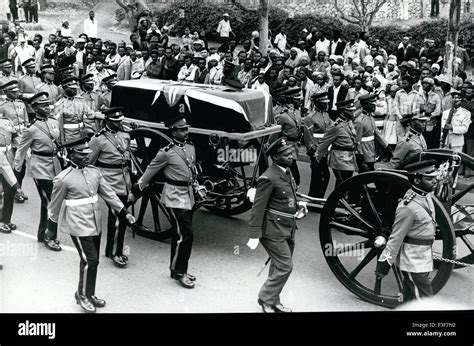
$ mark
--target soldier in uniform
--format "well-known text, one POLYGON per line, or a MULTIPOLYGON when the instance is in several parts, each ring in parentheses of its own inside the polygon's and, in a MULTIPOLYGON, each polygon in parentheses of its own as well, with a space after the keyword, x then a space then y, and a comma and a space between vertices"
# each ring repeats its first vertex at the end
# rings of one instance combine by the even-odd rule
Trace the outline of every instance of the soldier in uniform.
POLYGON ((99 106, 98 104, 99 109, 103 109, 111 107, 110 106, 112 94, 112 90, 114 86, 117 82, 117 74, 110 74, 112 75, 106 77, 102 79, 102 83, 106 85, 107 89, 107 90, 101 93, 99 97, 99 106))
MULTIPOLYGON (((12 152, 14 157, 22 132, 28 124, 28 118, 26 109, 24 103, 19 98, 19 94, 18 81, 14 80, 0 86, 0 90, 3 90, 6 97, 5 101, 0 102, 0 113, 11 121, 17 135, 15 140, 12 144, 12 152)), ((29 198, 24 194, 22 190, 17 190, 14 197, 14 200, 20 203, 22 203, 29 198)), ((20 172, 18 174, 15 170, 16 177, 19 184, 21 187, 26 170, 26 165, 24 164, 20 172)), ((13 164, 12 160, 11 164, 13 164)))
POLYGON ((326 132, 320 142, 315 155, 315 159, 319 162, 324 158, 329 151, 328 162, 328 166, 333 169, 336 180, 336 187, 345 180, 351 177, 356 169, 356 161, 355 157, 356 143, 356 132, 353 123, 355 107, 354 100, 347 100, 336 103, 339 118, 331 125, 327 128, 326 132), (330 151, 328 146, 331 146, 330 151))
POLYGON ((87 74, 80 78, 79 79, 80 86, 82 91, 78 96, 82 97, 87 104, 90 109, 96 113, 95 119, 84 119, 85 126, 84 130, 87 135, 91 136, 97 133, 101 128, 101 119, 98 118, 104 118, 103 114, 99 111, 99 102, 100 96, 98 92, 94 91, 94 82, 92 74, 87 74), (102 117, 99 116, 102 115, 102 117))
POLYGON ((14 165, 15 171, 20 171, 23 167, 28 150, 31 149, 30 169, 30 173, 33 178, 39 194, 41 202, 40 221, 37 233, 37 238, 38 242, 44 242, 49 249, 55 251, 60 251, 61 248, 57 239, 57 234, 51 234, 49 238, 44 236, 47 228, 48 213, 48 205, 51 199, 51 195, 53 187, 53 178, 62 171, 59 160, 57 156, 58 148, 58 141, 60 133, 58 123, 55 119, 49 117, 51 112, 48 95, 45 91, 36 94, 28 101, 32 109, 35 113, 35 119, 24 131, 22 136, 15 156, 14 165))
POLYGON ((435 209, 432 198, 432 192, 435 188, 437 174, 434 160, 425 160, 427 161, 416 162, 405 167, 409 174, 409 179, 412 186, 406 193, 403 200, 398 205, 391 234, 377 262, 376 275, 381 278, 387 275, 392 265, 396 265, 403 272, 403 293, 404 301, 414 300, 433 295, 429 274, 433 269, 432 245, 434 241, 436 232, 435 209))
POLYGON ((48 93, 50 102, 49 104, 52 106, 58 101, 60 97, 60 93, 59 88, 54 82, 55 70, 53 65, 48 64, 42 66, 41 70, 41 74, 43 83, 39 84, 37 88, 38 92, 44 92, 48 93))
MULTIPOLYGON (((18 78, 13 74, 12 73, 13 66, 11 62, 11 59, 4 59, 0 61, 0 86, 1 86, 11 81, 18 81, 18 78)), ((0 99, 5 98, 4 92, 0 88, 0 99)))
POLYGON ((172 131, 173 143, 160 150, 151 162, 133 190, 133 195, 138 197, 140 193, 157 173, 162 170, 165 177, 165 183, 162 193, 162 202, 167 208, 172 219, 173 233, 171 247, 171 277, 177 280, 184 288, 194 288, 196 278, 192 275, 187 273, 193 242, 192 218, 193 214, 194 198, 193 185, 196 177, 195 156, 195 148, 191 143, 187 142, 189 127, 183 114, 179 114, 166 123, 167 127, 172 131))
MULTIPOLYGON (((105 118, 105 127, 91 139, 89 144, 92 151, 89 157, 90 163, 100 169, 105 179, 123 203, 126 204, 131 187, 130 167, 131 163, 130 158, 130 135, 123 130, 122 123, 124 117, 122 107, 115 107, 103 111, 105 118)), ((128 257, 123 254, 123 244, 127 225, 123 220, 119 221, 117 213, 111 208, 109 209, 107 228, 107 239, 105 255, 113 260, 116 266, 123 268, 127 265, 128 257), (116 242, 114 249, 115 235, 118 234, 116 242)))
POLYGON ((405 136, 401 138, 394 149, 392 158, 387 164, 387 168, 394 169, 398 169, 403 166, 404 163, 417 156, 422 152, 427 150, 427 145, 422 133, 424 132, 427 122, 429 118, 425 116, 422 114, 409 114, 404 116, 402 120, 403 123, 407 123, 407 131, 405 136))
MULTIPOLYGON (((12 232, 12 229, 10 226, 16 226, 13 224, 8 225, 3 222, 3 209, 6 208, 5 202, 5 198, 8 191, 12 191, 11 196, 13 196, 16 190, 20 188, 12 168, 6 156, 2 146, 0 146, 0 196, 3 196, 3 202, 0 209, 0 215, 2 222, 0 222, 0 232, 8 234, 12 232)), ((0 124, 5 120, 0 117, 0 124)), ((13 208, 13 203, 11 203, 11 207, 13 208)), ((12 228, 16 229, 16 227, 12 228)))
POLYGON ((354 126, 357 134, 356 138, 358 145, 358 153, 356 156, 359 174, 368 171, 373 171, 376 158, 376 153, 375 140, 379 143, 382 148, 387 149, 388 145, 381 134, 376 125, 373 117, 376 106, 377 94, 368 94, 359 96, 358 100, 362 108, 361 113, 354 119, 354 126))
POLYGON ((20 77, 18 81, 18 85, 20 92, 20 98, 25 102, 25 106, 27 111, 29 122, 34 118, 34 112, 26 101, 37 93, 39 85, 42 83, 40 78, 37 77, 35 73, 36 66, 34 58, 31 58, 24 61, 22 65, 27 73, 20 77))
POLYGON ((322 157, 319 162, 314 157, 320 142, 324 136, 327 128, 333 123, 328 114, 328 106, 329 100, 327 91, 322 93, 314 94, 312 97, 314 104, 314 110, 310 111, 303 121, 304 127, 303 126, 304 143, 307 150, 307 154, 311 161, 311 179, 309 193, 308 193, 310 197, 324 198, 327 187, 329 183, 330 175, 326 156, 322 157))
POLYGON ((57 232, 58 227, 63 232, 70 235, 80 257, 80 271, 78 289, 75 294, 76 301, 84 311, 90 313, 96 311, 96 307, 104 307, 107 302, 95 296, 95 290, 100 247, 101 226, 100 207, 98 200, 98 195, 123 218, 132 225, 135 221, 133 216, 129 214, 123 204, 116 195, 98 168, 88 165, 88 157, 91 151, 87 143, 89 137, 85 137, 63 144, 67 149, 71 165, 54 178, 52 196, 48 208, 49 217, 47 235, 51 232, 57 232))
POLYGON ((58 120, 61 133, 60 138, 60 142, 62 143, 81 138, 84 134, 84 119, 90 120, 95 119, 95 115, 81 96, 78 96, 78 87, 77 83, 78 79, 75 77, 69 77, 71 78, 64 79, 61 84, 65 94, 60 100, 55 103, 54 108, 55 119, 58 120))
POLYGON ((281 304, 280 294, 292 271, 293 267, 292 257, 295 245, 296 215, 299 208, 296 193, 297 186, 289 168, 292 163, 293 145, 288 143, 283 136, 270 144, 266 152, 272 159, 273 163, 258 179, 254 200, 249 223, 250 229, 248 246, 253 250, 261 243, 271 259, 269 274, 258 295, 258 302, 265 313, 282 312, 291 312, 291 310, 281 304))

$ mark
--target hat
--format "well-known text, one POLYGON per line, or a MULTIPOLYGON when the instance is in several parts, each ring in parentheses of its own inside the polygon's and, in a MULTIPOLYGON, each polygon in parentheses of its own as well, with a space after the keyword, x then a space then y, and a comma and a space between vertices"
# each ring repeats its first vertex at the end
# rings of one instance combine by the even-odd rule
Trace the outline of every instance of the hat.
POLYGON ((373 59, 376 60, 380 62, 381 63, 385 62, 384 61, 384 58, 380 55, 377 56, 373 59))
POLYGON ((415 69, 416 69, 416 63, 413 61, 408 61, 407 63, 410 68, 415 69))
POLYGON ((74 71, 74 68, 73 67, 69 65, 70 66, 64 67, 59 69, 58 72, 62 73, 66 72, 70 72, 74 71))
POLYGON ((346 100, 338 102, 335 104, 338 110, 343 110, 345 109, 350 110, 354 110, 355 108, 354 101, 356 100, 352 99, 348 99, 350 100, 346 100))
POLYGON ((7 59, 4 59, 0 60, 0 65, 6 65, 10 64, 11 66, 11 59, 5 58, 7 59))
POLYGON ((457 90, 454 90, 451 92, 450 93, 451 96, 456 96, 454 95, 458 96, 461 96, 462 98, 462 96, 461 92, 457 90))
POLYGON ((115 121, 122 121, 124 118, 123 112, 124 108, 122 107, 112 107, 114 108, 110 108, 103 110, 102 109, 102 113, 106 116, 105 117, 106 120, 115 121))
POLYGON ((396 60, 392 59, 388 60, 387 64, 390 64, 396 66, 397 64, 396 60))
POLYGON ((404 168, 411 175, 420 175, 428 177, 435 177, 439 174, 438 173, 435 166, 437 161, 433 160, 425 160, 406 165, 404 168))
POLYGON ((270 144, 265 153, 267 156, 271 156, 285 151, 294 148, 289 144, 288 143, 286 137, 280 137, 272 143, 270 144))
POLYGON ((440 70, 440 65, 436 63, 435 63, 431 65, 431 68, 437 68, 435 69, 440 70))
POLYGON ((0 90, 10 90, 15 91, 19 90, 18 87, 18 81, 14 80, 13 80, 1 85, 0 86, 0 90))
POLYGON ((302 31, 303 32, 309 33, 309 31, 305 28, 303 28, 302 31))
POLYGON ((293 47, 289 50, 292 51, 293 51, 297 52, 298 50, 298 48, 297 47, 293 47))
POLYGON ((424 115, 426 114, 422 113, 415 113, 417 114, 409 113, 411 114, 406 114, 402 116, 401 122, 404 123, 406 123, 415 120, 428 121, 429 119, 430 118, 424 115))
POLYGON ((115 74, 112 74, 108 76, 103 78, 102 81, 104 83, 106 83, 116 78, 117 76, 117 74, 113 73, 115 74))
POLYGON ((435 84, 434 79, 429 77, 425 77, 425 79, 424 77, 421 83, 423 84, 426 83, 433 85, 435 84))
POLYGON ((41 68, 41 73, 50 73, 54 74, 55 72, 54 66, 49 64, 45 65, 44 64, 41 68))
POLYGON ((328 59, 329 60, 336 60, 337 59, 336 55, 330 55, 328 59))
POLYGON ((78 79, 79 82, 84 83, 90 80, 93 76, 94 75, 90 73, 88 74, 87 74, 83 76, 78 79))
MULTIPOLYGON (((233 79, 224 78, 223 80, 223 84, 226 86, 230 87, 231 90, 241 90, 245 87, 244 86, 240 81, 233 79)), ((228 88, 227 90, 229 90, 228 88)))
POLYGON ((134 49, 133 45, 127 45, 126 48, 129 48, 133 50, 134 49))
POLYGON ((70 150, 80 153, 87 154, 92 152, 88 144, 90 138, 86 136, 79 139, 74 140, 64 143, 63 146, 64 147, 70 150))
POLYGON ((403 61, 400 65, 400 67, 404 66, 408 68, 409 66, 410 68, 410 66, 407 61, 403 61))
POLYGON ((367 66, 365 67, 370 67, 368 66, 373 67, 375 66, 375 65, 373 61, 367 61, 365 65, 367 66))
POLYGON ((34 66, 35 64, 35 60, 34 58, 30 58, 26 60, 22 63, 22 66, 26 67, 29 66, 34 66))
POLYGON ((79 37, 77 40, 77 43, 86 43, 86 41, 83 37, 79 37))
POLYGON ((224 13, 223 15, 225 18, 225 16, 229 17, 229 14, 228 13, 224 13))
POLYGON ((373 94, 369 93, 368 94, 362 95, 358 97, 358 100, 362 103, 375 103, 377 96, 377 94, 373 94))
POLYGON ((355 58, 352 60, 352 64, 360 65, 361 61, 360 58, 355 58))
POLYGON ((329 102, 328 93, 329 92, 320 92, 322 93, 317 93, 312 95, 311 98, 317 102, 329 102))
POLYGON ((172 118, 165 123, 165 127, 166 126, 170 129, 176 129, 185 128, 189 128, 190 126, 187 122, 185 117, 183 114, 179 114, 179 115, 173 118, 172 118))
POLYGON ((49 97, 49 94, 46 92, 40 92, 29 98, 27 102, 31 105, 38 104, 42 104, 49 103, 50 101, 48 97, 49 97))
POLYGON ((452 80, 452 79, 445 75, 441 75, 436 77, 435 78, 440 82, 448 84, 452 86, 453 85, 452 80))
POLYGON ((73 76, 71 77, 69 77, 64 79, 59 83, 63 86, 69 84, 73 82, 77 82, 78 81, 77 77, 73 76))

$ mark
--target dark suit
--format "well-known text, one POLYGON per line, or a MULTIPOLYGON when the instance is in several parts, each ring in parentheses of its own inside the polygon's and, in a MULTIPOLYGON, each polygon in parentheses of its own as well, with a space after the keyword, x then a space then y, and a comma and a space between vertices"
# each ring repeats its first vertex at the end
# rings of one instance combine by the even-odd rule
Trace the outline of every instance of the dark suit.
POLYGON ((250 230, 250 238, 260 238, 260 241, 270 257, 271 261, 268 278, 259 292, 259 299, 269 305, 280 304, 280 294, 292 271, 293 265, 292 258, 295 242, 296 221, 294 216, 297 210, 296 186, 289 170, 285 173, 280 166, 273 164, 258 178, 257 188, 249 222, 250 230))
MULTIPOLYGON (((346 44, 347 43, 341 40, 340 42, 336 42, 336 46, 334 54, 337 55, 343 55, 343 54, 346 44)), ((334 43, 331 39, 331 41, 329 49, 330 54, 331 54, 333 47, 334 43)))
POLYGON ((406 53, 403 47, 397 49, 397 54, 396 52, 397 60, 398 64, 399 64, 404 61, 408 61, 412 59, 413 58, 418 58, 418 53, 416 49, 410 45, 409 45, 406 50, 406 53))
POLYGON ((167 58, 166 56, 163 67, 163 79, 168 80, 172 80, 176 81, 177 80, 177 76, 180 68, 178 62, 175 58, 171 56, 171 57, 167 58))
MULTIPOLYGON (((334 96, 334 86, 330 86, 328 90, 329 105, 329 109, 328 112, 330 116, 330 117, 333 121, 337 119, 337 113, 331 109, 333 104, 334 96)), ((336 103, 345 100, 347 96, 348 91, 348 87, 341 86, 339 91, 337 95, 337 98, 336 103)))

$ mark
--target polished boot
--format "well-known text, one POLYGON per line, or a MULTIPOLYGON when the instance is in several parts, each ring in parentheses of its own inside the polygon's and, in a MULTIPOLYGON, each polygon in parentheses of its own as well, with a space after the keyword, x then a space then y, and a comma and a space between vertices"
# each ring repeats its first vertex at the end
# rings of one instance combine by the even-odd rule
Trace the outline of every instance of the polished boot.
POLYGON ((59 241, 55 240, 49 239, 46 237, 45 236, 44 243, 47 248, 53 251, 61 251, 62 249, 59 244, 59 241))
POLYGON ((105 300, 98 298, 94 295, 90 297, 89 296, 89 301, 95 306, 93 307, 98 307, 100 308, 105 306, 106 304, 105 300))
POLYGON ((85 312, 90 313, 94 313, 96 312, 96 308, 86 296, 78 295, 80 294, 76 291, 75 295, 76 303, 81 306, 81 307, 85 312))
POLYGON ((188 275, 181 273, 174 273, 170 276, 175 279, 179 282, 182 287, 186 288, 191 289, 195 287, 195 283, 188 277, 188 275))
POLYGON ((273 307, 274 311, 278 313, 288 313, 292 312, 292 310, 286 307, 285 307, 281 304, 275 304, 273 307))
POLYGON ((263 302, 262 300, 258 299, 258 304, 262 307, 262 311, 265 313, 274 313, 276 312, 274 308, 270 305, 263 302))
POLYGON ((127 262, 124 260, 122 256, 114 256, 113 259, 114 264, 118 267, 121 268, 125 268, 127 266, 127 262))

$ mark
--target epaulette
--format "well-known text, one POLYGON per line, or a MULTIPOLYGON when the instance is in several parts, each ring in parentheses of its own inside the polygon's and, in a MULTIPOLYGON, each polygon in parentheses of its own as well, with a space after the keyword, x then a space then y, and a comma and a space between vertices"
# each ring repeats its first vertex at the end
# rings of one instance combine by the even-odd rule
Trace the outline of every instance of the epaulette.
POLYGON ((107 129, 104 128, 102 129, 94 135, 96 136, 94 137, 98 137, 107 132, 107 129))
POLYGON ((187 144, 194 145, 194 143, 192 141, 188 140, 186 140, 185 143, 187 144))
POLYGON ((166 152, 169 151, 175 144, 173 143, 168 144, 165 148, 164 146, 163 150, 166 152))
POLYGON ((408 205, 413 199, 416 195, 416 193, 415 192, 411 192, 409 195, 404 198, 403 203, 404 205, 408 205))
POLYGON ((61 178, 63 179, 72 171, 72 167, 70 166, 66 168, 57 175, 57 178, 61 178))

